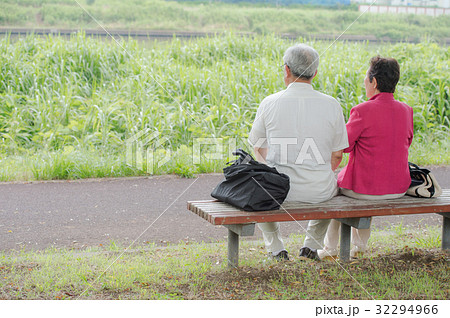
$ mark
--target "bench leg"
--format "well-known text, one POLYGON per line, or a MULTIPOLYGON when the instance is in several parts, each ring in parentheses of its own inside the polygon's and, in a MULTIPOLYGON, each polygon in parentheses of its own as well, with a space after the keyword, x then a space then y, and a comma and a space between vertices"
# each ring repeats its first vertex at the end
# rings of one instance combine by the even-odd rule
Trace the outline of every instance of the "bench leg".
POLYGON ((341 223, 340 238, 340 260, 344 262, 349 261, 350 257, 350 246, 351 230, 351 226, 344 223, 341 223))
POLYGON ((239 235, 232 231, 232 230, 228 229, 228 267, 230 268, 234 268, 238 267, 239 246, 239 235))
POLYGON ((446 213, 441 215, 443 215, 442 239, 442 249, 450 251, 450 213, 446 213))
POLYGON ((371 222, 371 217, 364 218, 341 218, 335 219, 341 222, 340 245, 340 260, 344 262, 349 261, 350 257, 350 252, 351 232, 351 228, 354 227, 358 229, 366 229, 370 228, 371 222))
POLYGON ((234 268, 238 267, 239 243, 239 236, 250 236, 254 235, 255 223, 248 224, 242 224, 224 225, 228 230, 228 268, 234 268))

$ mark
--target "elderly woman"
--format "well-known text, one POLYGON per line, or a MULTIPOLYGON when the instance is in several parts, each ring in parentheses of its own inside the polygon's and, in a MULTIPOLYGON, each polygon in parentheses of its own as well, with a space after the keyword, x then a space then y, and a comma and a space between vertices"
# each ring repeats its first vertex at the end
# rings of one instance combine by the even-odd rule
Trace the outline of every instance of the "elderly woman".
MULTIPOLYGON (((406 192, 411 182, 408 163, 408 150, 413 138, 413 109, 404 103, 395 100, 393 95, 400 76, 399 62, 392 58, 383 58, 378 56, 372 58, 364 82, 366 95, 369 100, 352 108, 350 113, 350 117, 346 126, 348 135, 349 147, 343 151, 349 154, 349 161, 347 165, 338 175, 338 185, 342 194, 356 199, 367 200, 393 199, 402 197, 406 192)), ((334 219, 330 224, 324 242, 324 249, 317 252, 320 259, 337 255, 337 247, 340 223, 334 219)), ((371 229, 359 230, 352 228, 352 245, 351 256, 355 257, 362 254, 366 249, 371 229)))

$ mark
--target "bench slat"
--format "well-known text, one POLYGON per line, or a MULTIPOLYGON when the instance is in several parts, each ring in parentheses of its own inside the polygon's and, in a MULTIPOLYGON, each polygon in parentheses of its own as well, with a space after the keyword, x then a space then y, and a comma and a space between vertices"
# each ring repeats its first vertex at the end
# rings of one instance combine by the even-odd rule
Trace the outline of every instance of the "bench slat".
POLYGON ((431 199, 410 197, 406 196, 399 199, 374 201, 355 200, 344 196, 338 196, 328 201, 317 204, 313 204, 298 202, 287 202, 282 205, 288 212, 288 213, 283 210, 265 211, 259 212, 247 212, 236 208, 226 203, 215 200, 188 201, 188 209, 211 223, 215 225, 240 224, 255 223, 293 221, 319 219, 380 216, 431 213, 439 213, 450 212, 450 189, 444 189, 443 193, 440 197, 431 199))

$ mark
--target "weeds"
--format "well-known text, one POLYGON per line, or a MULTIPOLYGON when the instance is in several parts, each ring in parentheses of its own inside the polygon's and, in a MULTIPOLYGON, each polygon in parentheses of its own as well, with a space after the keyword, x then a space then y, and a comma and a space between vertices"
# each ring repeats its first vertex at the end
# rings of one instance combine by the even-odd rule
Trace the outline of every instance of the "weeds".
MULTIPOLYGON (((159 149, 156 155, 164 158, 165 151, 170 151, 171 159, 163 165, 155 166, 151 173, 175 173, 185 176, 191 176, 197 173, 219 171, 230 158, 228 154, 237 147, 247 148, 245 142, 259 104, 264 97, 284 88, 280 66, 284 50, 294 43, 274 36, 260 36, 253 38, 244 38, 231 34, 182 42, 176 39, 149 47, 131 40, 121 43, 125 50, 115 44, 96 40, 79 33, 68 39, 53 37, 42 38, 31 36, 11 41, 8 37, 0 40, 0 161, 0 180, 53 179, 139 175, 142 171, 128 167, 125 158, 127 138, 145 130, 165 141, 162 145, 148 145, 159 149), (224 143, 222 160, 201 158, 201 164, 193 162, 193 141, 197 138, 218 138, 224 143), (236 137, 237 143, 230 142, 236 137)), ((323 53, 318 75, 313 82, 314 88, 336 98, 341 104, 348 119, 351 107, 365 100, 363 80, 370 56, 378 54, 396 57, 400 62, 402 73, 396 96, 414 108, 415 139, 411 151, 411 160, 419 164, 450 163, 449 129, 448 50, 433 43, 387 45, 380 47, 373 47, 363 44, 335 43, 330 50, 328 42, 307 42, 323 53)))
MULTIPOLYGON (((78 1, 86 10, 107 28, 158 30, 201 31, 213 33, 227 31, 252 32, 256 34, 278 33, 308 36, 312 34, 340 34, 360 16, 356 6, 341 7, 339 11, 334 8, 314 8, 306 6, 285 6, 278 4, 264 3, 264 6, 259 6, 254 3, 244 3, 234 4, 214 2, 197 3, 155 0, 148 1, 132 0, 126 2, 115 0, 98 0, 93 3, 89 1, 78 1)), ((99 28, 90 16, 73 1, 61 0, 41 0, 30 5, 30 1, 1 0, 0 25, 14 26, 47 27, 74 28, 99 28)), ((347 34, 376 36, 378 38, 388 37, 395 40, 433 38, 438 40, 449 36, 449 18, 445 15, 434 17, 423 15, 401 14, 375 14, 367 13, 358 18, 358 23, 354 23, 347 34)))
MULTIPOLYGON (((339 265, 333 262, 299 262, 293 253, 290 262, 276 263, 267 259, 263 242, 242 240, 240 266, 237 270, 227 270, 225 243, 181 243, 159 248, 155 245, 135 246, 112 265, 113 260, 124 251, 124 247, 115 242, 110 242, 109 246, 90 247, 82 250, 54 249, 32 252, 0 252, 0 299, 109 299, 373 299, 448 299, 449 294, 448 285, 449 279, 448 255, 439 251, 439 240, 434 238, 439 228, 427 227, 426 232, 417 232, 406 229, 397 233, 375 231, 370 242, 370 250, 363 258, 339 265), (99 275, 112 264, 103 275, 99 275), (420 246, 414 246, 416 241, 420 246)), ((303 236, 292 236, 286 241, 288 250, 294 251, 298 249, 303 236)))

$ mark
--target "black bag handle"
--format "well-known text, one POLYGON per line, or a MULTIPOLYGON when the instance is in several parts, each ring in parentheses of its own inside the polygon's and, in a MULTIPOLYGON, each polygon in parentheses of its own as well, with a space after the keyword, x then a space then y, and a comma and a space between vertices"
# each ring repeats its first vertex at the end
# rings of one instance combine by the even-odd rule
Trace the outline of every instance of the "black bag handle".
POLYGON ((408 161, 410 173, 417 172, 422 174, 427 175, 430 173, 430 170, 423 168, 421 168, 417 165, 413 163, 409 162, 408 161))
POLYGON ((228 162, 227 164, 233 163, 234 164, 248 164, 246 163, 258 164, 258 162, 249 154, 245 151, 242 149, 240 148, 233 151, 232 154, 236 156, 239 156, 239 158, 233 161, 228 162))
POLYGON ((419 166, 411 162, 408 162, 410 169, 412 167, 419 170, 421 169, 419 166))

